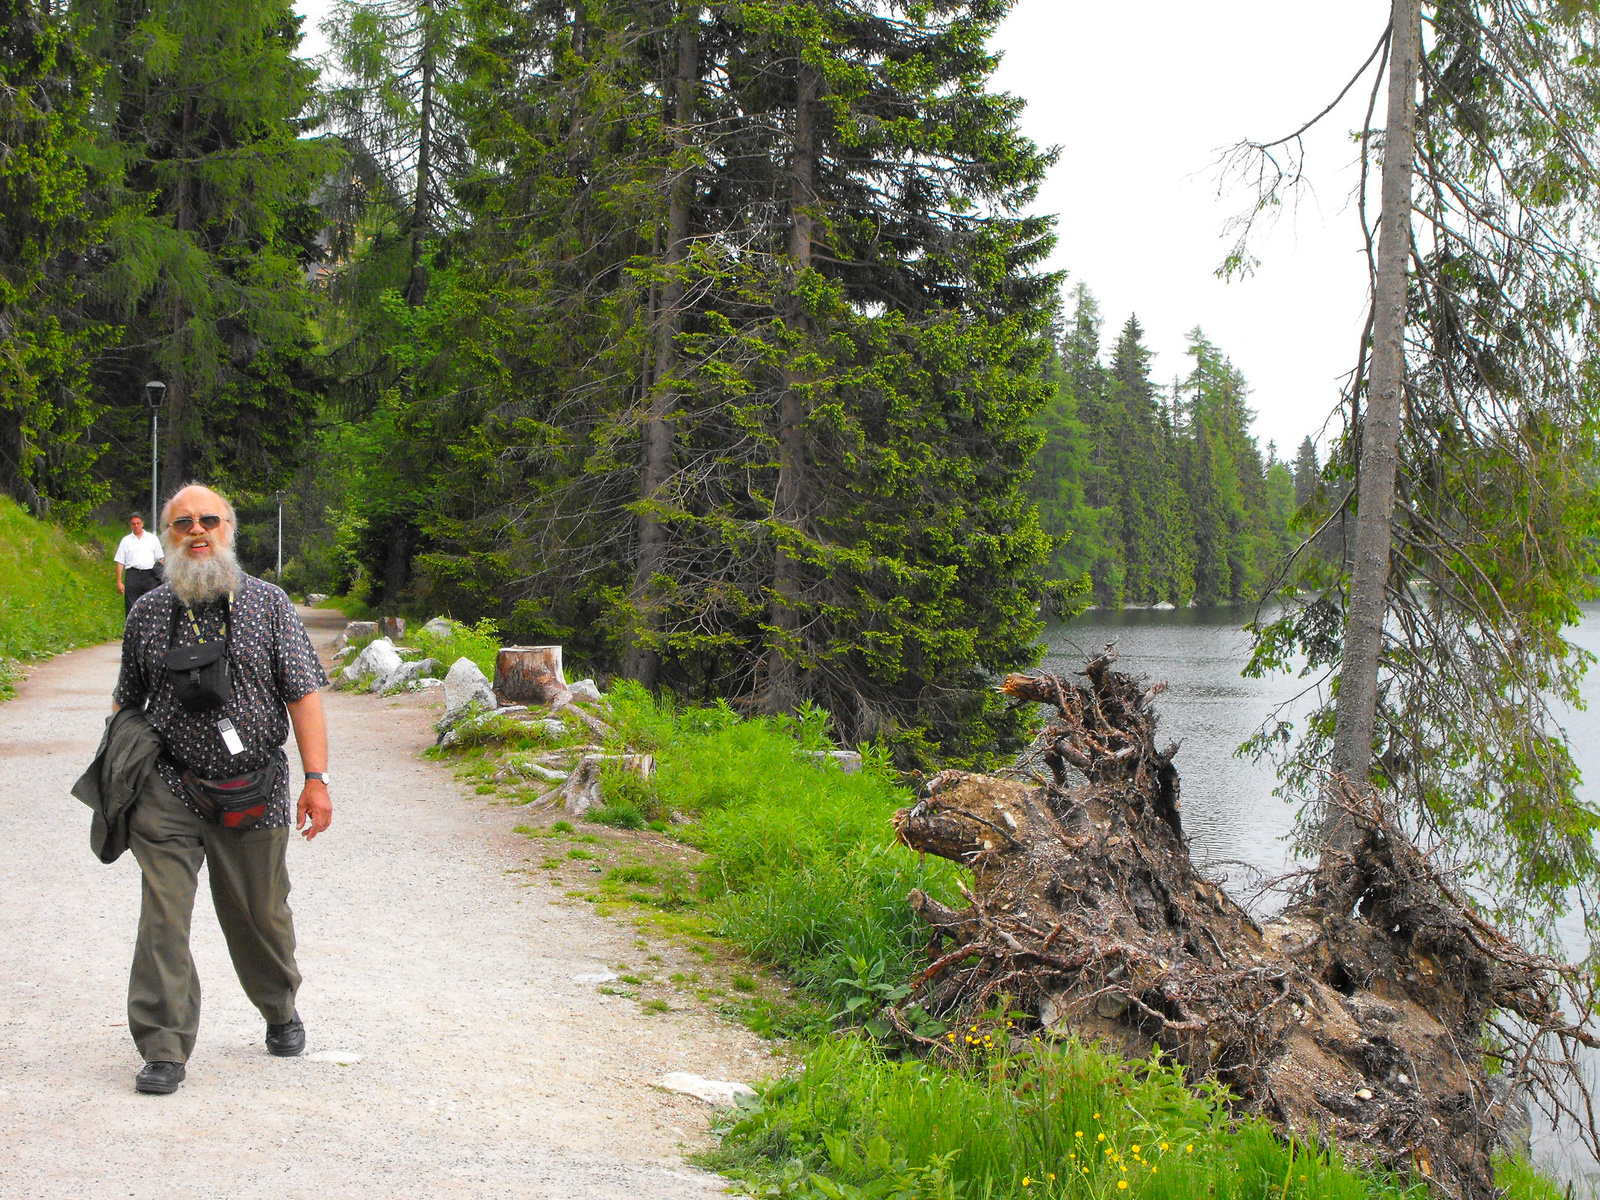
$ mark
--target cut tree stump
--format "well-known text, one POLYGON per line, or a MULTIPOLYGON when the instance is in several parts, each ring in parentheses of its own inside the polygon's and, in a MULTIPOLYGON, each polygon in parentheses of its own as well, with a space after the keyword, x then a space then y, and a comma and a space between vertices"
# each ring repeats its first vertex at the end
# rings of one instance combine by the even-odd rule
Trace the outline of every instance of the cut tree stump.
MULTIPOLYGON (((1338 1143, 1344 1155, 1413 1174, 1447 1198, 1486 1200, 1497 1195, 1491 1158, 1508 1096, 1525 1087, 1573 1120, 1581 1137, 1595 1137, 1575 1049, 1597 1044, 1583 1024, 1595 992, 1577 969, 1527 951, 1478 916, 1447 872, 1425 857, 1373 798, 1345 797, 1361 835, 1356 852, 1303 875, 1279 917, 1263 925, 1193 868, 1182 830, 1174 746, 1157 751, 1150 691, 1112 669, 1110 652, 1088 664, 1086 685, 1053 676, 1009 676, 1002 688, 1013 700, 1051 706, 1055 714, 1007 779, 948 770, 930 780, 923 800, 894 818, 902 843, 971 868, 970 906, 956 910, 914 890, 907 899, 930 931, 929 965, 914 977, 911 1000, 937 1016, 968 1018, 1000 1004, 1034 1012, 1042 1029, 1102 1040, 1138 1061, 1156 1049, 1180 1063, 1194 1081, 1210 1076, 1227 1084, 1238 1110, 1264 1115, 1291 1136, 1338 1143), (1499 1059, 1511 1086, 1492 1090, 1483 1065, 1489 1052, 1499 1059), (1088 787, 1068 788, 1069 764, 1088 778, 1088 787)), ((936 1054, 957 1051, 913 1034, 903 1011, 890 1008, 891 1024, 936 1054)))
POLYGON ((493 690, 503 703, 549 706, 564 703, 570 698, 562 667, 562 646, 517 646, 500 648, 496 657, 493 690))
POLYGON ((380 635, 394 639, 403 639, 406 628, 406 619, 398 616, 386 616, 378 618, 377 625, 380 635))
POLYGON ((583 755, 560 787, 544 798, 565 810, 569 815, 578 816, 593 807, 603 806, 602 772, 606 763, 618 763, 621 769, 635 774, 646 782, 654 776, 654 755, 642 754, 609 755, 596 753, 583 755))

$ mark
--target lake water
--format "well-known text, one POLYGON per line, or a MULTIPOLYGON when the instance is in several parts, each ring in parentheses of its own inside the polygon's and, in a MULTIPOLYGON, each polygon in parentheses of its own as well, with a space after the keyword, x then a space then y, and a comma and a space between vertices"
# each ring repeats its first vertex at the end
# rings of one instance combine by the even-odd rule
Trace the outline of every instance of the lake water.
MULTIPOLYGON (((1086 658, 1116 643, 1120 669, 1169 686, 1156 701, 1159 746, 1175 740, 1182 747, 1175 760, 1182 783, 1182 815, 1195 863, 1214 877, 1227 876, 1230 893, 1240 900, 1258 879, 1275 877, 1294 866, 1288 841, 1296 811, 1272 793, 1277 783, 1272 764, 1236 757, 1235 752, 1281 704, 1303 713, 1309 705, 1297 699, 1309 681, 1282 674, 1252 680, 1241 675, 1249 653, 1249 639, 1241 629, 1254 615, 1249 605, 1172 610, 1093 611, 1047 629, 1044 669, 1064 675, 1081 670, 1086 658)), ((1583 688, 1588 710, 1567 712, 1564 720, 1575 757, 1584 774, 1583 794, 1592 801, 1600 796, 1600 669, 1597 665, 1583 688)), ((1564 1181, 1577 1181, 1599 1196, 1600 1167, 1563 1135, 1551 1132, 1536 1118, 1535 1158, 1564 1181)), ((1600 604, 1586 606, 1581 623, 1568 634, 1575 644, 1600 655, 1600 604)), ((1570 952, 1581 956, 1586 947, 1579 922, 1566 922, 1561 932, 1570 952)))

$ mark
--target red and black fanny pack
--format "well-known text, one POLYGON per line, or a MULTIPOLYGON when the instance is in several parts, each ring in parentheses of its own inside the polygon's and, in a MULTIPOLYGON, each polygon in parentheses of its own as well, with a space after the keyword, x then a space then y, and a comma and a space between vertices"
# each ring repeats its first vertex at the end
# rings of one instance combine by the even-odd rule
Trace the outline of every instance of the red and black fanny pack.
POLYGON ((287 767, 287 757, 281 747, 274 750, 272 761, 261 769, 230 779, 212 780, 201 779, 191 771, 185 770, 182 777, 196 808, 207 822, 240 831, 262 827, 265 823, 280 773, 287 767))

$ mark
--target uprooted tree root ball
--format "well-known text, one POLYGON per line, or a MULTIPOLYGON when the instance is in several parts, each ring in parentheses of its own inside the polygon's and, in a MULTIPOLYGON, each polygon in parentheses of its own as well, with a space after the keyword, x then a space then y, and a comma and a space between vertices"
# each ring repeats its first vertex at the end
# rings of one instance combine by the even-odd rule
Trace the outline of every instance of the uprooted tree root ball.
POLYGON ((1240 1110, 1264 1115, 1294 1136, 1338 1143, 1345 1154, 1426 1178, 1440 1195, 1474 1199, 1495 1196, 1491 1158, 1508 1095, 1527 1088, 1594 1135, 1574 1051, 1595 1041, 1561 1012, 1590 1013, 1592 996, 1578 971, 1525 950, 1480 919, 1460 892, 1374 802, 1346 799, 1363 835, 1353 859, 1332 860, 1301 876, 1283 913, 1264 926, 1193 868, 1181 827, 1175 748, 1156 750, 1153 693, 1114 669, 1110 653, 1088 664, 1083 685, 1050 676, 1010 676, 1003 688, 1014 700, 1052 705, 1056 712, 1011 778, 945 772, 930 781, 924 800, 896 815, 897 834, 908 847, 967 865, 975 877, 969 907, 958 912, 914 891, 908 899, 932 932, 931 964, 916 977, 912 999, 937 1015, 981 1011, 1002 997, 1036 1013, 1043 1028, 1102 1039, 1139 1058, 1158 1046, 1196 1077, 1213 1076, 1228 1084, 1240 1110), (1486 1034, 1515 1088, 1491 1087, 1486 1070, 1486 1034), (1068 765, 1081 771, 1089 786, 1068 788, 1068 765))

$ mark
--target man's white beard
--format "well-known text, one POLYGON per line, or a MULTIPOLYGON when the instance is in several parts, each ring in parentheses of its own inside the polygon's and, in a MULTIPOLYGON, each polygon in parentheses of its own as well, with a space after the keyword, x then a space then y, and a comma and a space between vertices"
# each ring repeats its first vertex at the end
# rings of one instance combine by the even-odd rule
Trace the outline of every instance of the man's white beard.
POLYGON ((184 540, 166 547, 165 578, 179 602, 191 607, 207 603, 238 589, 243 573, 231 545, 224 545, 213 537, 210 554, 197 558, 187 555, 184 540))

